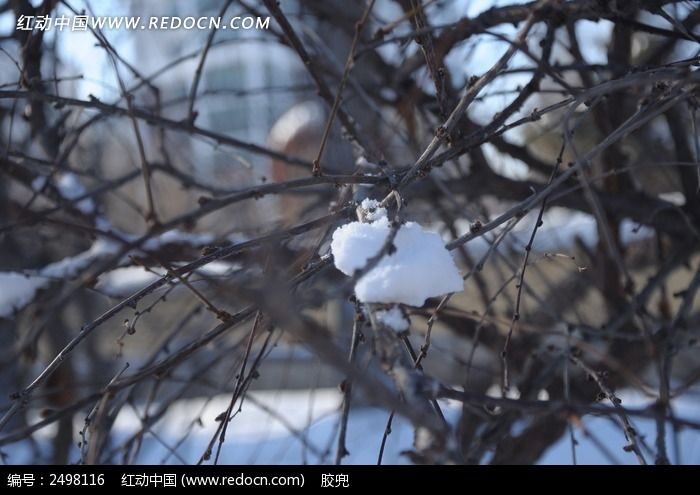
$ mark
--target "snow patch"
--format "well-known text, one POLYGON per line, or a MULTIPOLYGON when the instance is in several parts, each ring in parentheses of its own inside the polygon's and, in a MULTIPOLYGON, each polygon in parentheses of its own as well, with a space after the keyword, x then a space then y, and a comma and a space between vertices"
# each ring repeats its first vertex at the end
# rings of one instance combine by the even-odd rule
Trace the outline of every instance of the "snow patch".
POLYGON ((239 263, 233 263, 221 261, 214 261, 197 269, 197 273, 209 277, 224 277, 230 275, 234 272, 245 268, 239 263))
MULTIPOLYGON (((75 174, 70 172, 64 172, 54 178, 54 185, 63 198, 70 201, 86 195, 86 191, 75 174)), ((73 205, 81 212, 89 215, 95 212, 95 205, 91 198, 86 197, 73 205)), ((32 189, 37 192, 42 191, 50 181, 50 177, 40 175, 32 180, 31 185, 32 189)))
POLYGON ((139 290, 163 276, 141 267, 132 266, 115 269, 101 275, 95 287, 96 290, 104 294, 115 297, 126 296, 139 290))
POLYGON ((367 198, 362 201, 360 205, 365 219, 370 222, 374 222, 378 220, 387 216, 387 211, 384 207, 380 206, 380 202, 376 200, 367 198))
POLYGON ((38 290, 46 288, 55 279, 69 279, 75 277, 81 271, 97 259, 113 253, 113 247, 111 243, 99 240, 94 243, 90 249, 72 257, 68 257, 48 265, 41 269, 26 273, 12 272, 0 272, 0 317, 8 317, 28 304, 33 300, 38 290))
MULTIPOLYGON (((167 274, 167 271, 158 267, 153 267, 147 268, 139 266, 129 266, 115 269, 100 275, 99 279, 95 287, 96 290, 106 295, 114 297, 126 297, 144 288, 167 274)), ((225 277, 242 268, 240 264, 215 261, 197 269, 196 273, 205 277, 225 277)), ((184 264, 176 264, 177 268, 184 264)))
MULTIPOLYGON (((487 396, 495 398, 503 398, 503 391, 501 385, 497 384, 493 384, 487 389, 486 394, 487 396)), ((520 398, 520 392, 517 387, 511 386, 505 392, 505 398, 509 399, 516 400, 520 398)))
MULTIPOLYGON (((121 243, 107 237, 99 237, 88 250, 52 263, 40 269, 23 272, 0 272, 0 317, 9 317, 30 303, 34 298, 37 291, 48 287, 52 280, 62 280, 74 278, 83 270, 96 261, 119 253, 122 248, 121 243)), ((129 289, 144 287, 158 278, 157 274, 147 272, 139 267, 117 269, 101 276, 96 288, 108 295, 119 296, 130 294, 129 289)), ((194 246, 206 245, 215 241, 216 237, 208 233, 187 233, 174 229, 144 242, 140 249, 144 251, 155 251, 168 244, 184 244, 194 246)), ((62 195, 67 199, 74 199, 86 193, 73 174, 63 174, 57 183, 62 195), (74 179, 64 179, 70 175, 74 179)), ((197 270, 200 275, 210 277, 226 276, 241 268, 238 264, 223 262, 213 262, 197 270)), ((92 201, 86 199, 78 202, 78 208, 85 213, 91 213, 95 210, 92 201), (90 211, 82 202, 86 200, 90 202, 90 211)), ((98 216, 96 220, 96 226, 102 230, 114 232, 115 230, 108 221, 98 216)), ((127 242, 137 241, 138 236, 117 232, 127 242)), ((33 182, 33 187, 38 188, 43 187, 36 178, 33 182)), ((120 261, 121 265, 130 261, 126 255, 120 261)))
POLYGON ((683 193, 678 191, 662 193, 658 195, 659 199, 669 202, 675 205, 680 207, 685 205, 686 201, 685 197, 683 193))
POLYGON ((426 451, 430 449, 435 443, 435 437, 430 430, 424 427, 417 428, 414 443, 415 449, 419 452, 426 451))
POLYGON ((369 161, 366 157, 362 156, 361 156, 356 160, 355 165, 358 167, 366 168, 371 169, 378 169, 380 168, 378 164, 369 161))
POLYGON ((215 237, 213 234, 203 233, 199 234, 193 233, 186 233, 176 229, 172 229, 167 231, 156 237, 149 239, 142 245, 142 249, 149 251, 155 251, 161 248, 161 246, 169 244, 182 244, 194 246, 199 246, 209 244, 215 241, 215 237))
MULTIPOLYGON (((85 195, 86 191, 74 173, 62 173, 55 182, 55 184, 61 195, 68 200, 73 200, 85 195)), ((77 202, 75 206, 80 212, 87 214, 92 214, 95 210, 95 203, 88 197, 77 202)))
POLYGON ((397 332, 403 332, 409 330, 410 323, 408 319, 397 305, 389 309, 376 311, 375 316, 378 322, 392 329, 397 332))
MULTIPOLYGON (((393 243, 396 248, 394 253, 383 257, 371 271, 360 278, 355 287, 356 297, 362 302, 387 303, 401 303, 413 306, 422 306, 428 298, 463 290, 463 281, 452 257, 438 234, 426 231, 416 222, 407 222, 399 228, 393 243)), ((385 216, 371 223, 353 222, 340 227, 333 234, 331 245, 335 266, 346 275, 352 275, 355 271, 364 267, 368 261, 380 251, 390 233, 389 221, 385 216)))
POLYGON ((15 272, 8 272, 4 273, 0 273, 0 317, 6 317, 21 309, 32 301, 37 291, 45 286, 46 280, 40 277, 30 276, 15 272))

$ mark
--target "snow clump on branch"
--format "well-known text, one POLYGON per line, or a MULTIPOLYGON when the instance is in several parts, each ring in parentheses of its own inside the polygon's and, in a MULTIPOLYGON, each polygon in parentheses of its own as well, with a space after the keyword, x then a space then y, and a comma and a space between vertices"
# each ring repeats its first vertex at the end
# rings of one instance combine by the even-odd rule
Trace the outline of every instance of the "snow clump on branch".
MULTIPOLYGON (((408 222, 400 226, 393 243, 396 249, 383 257, 372 269, 358 280, 355 286, 355 294, 358 300, 365 303, 406 304, 412 306, 422 306, 426 299, 463 290, 463 281, 452 257, 438 234, 424 230, 420 224, 408 222)), ((368 261, 379 253, 392 230, 384 208, 375 200, 365 199, 359 208, 361 221, 352 222, 336 229, 332 237, 331 248, 336 268, 348 276, 365 267, 368 261)))

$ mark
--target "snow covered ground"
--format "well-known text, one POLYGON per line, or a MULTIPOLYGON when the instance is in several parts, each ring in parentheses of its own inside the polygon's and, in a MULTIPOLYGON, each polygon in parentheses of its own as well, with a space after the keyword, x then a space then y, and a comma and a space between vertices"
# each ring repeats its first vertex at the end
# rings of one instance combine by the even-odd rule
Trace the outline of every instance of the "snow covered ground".
MULTIPOLYGON (((225 464, 328 464, 334 461, 341 396, 337 389, 320 389, 313 391, 268 391, 251 393, 242 410, 230 424, 219 462, 225 464)), ((200 399, 181 400, 172 406, 165 417, 146 436, 135 462, 142 464, 179 463, 197 463, 216 429, 216 417, 228 407, 229 396, 216 396, 210 400, 200 399), (201 424, 194 424, 197 418, 201 418, 201 424)), ((349 464, 376 464, 382 436, 388 416, 385 411, 364 407, 351 409, 347 443, 350 455, 343 460, 349 464)), ((620 464, 636 464, 635 455, 622 451, 626 442, 620 429, 609 419, 586 416, 583 423, 609 450, 620 464)), ((387 444, 384 459, 385 464, 406 464, 410 462, 400 453, 411 448, 413 437, 411 426, 404 420, 396 416, 387 444)), ((670 431, 667 442, 672 462, 676 463, 675 452, 679 453, 682 464, 700 464, 700 431, 682 430, 676 448, 670 431)), ((117 446, 141 427, 134 409, 124 408, 113 427, 113 447, 117 446)), ((611 461, 588 439, 576 430, 578 464, 607 464, 611 461)), ((565 436, 551 447, 539 461, 543 464, 572 464, 571 441, 565 436)), ((700 417, 700 396, 688 395, 674 404, 677 417, 689 419, 700 417)), ((4 447, 4 452, 10 455, 8 463, 43 462, 33 454, 27 444, 4 447)), ((632 423, 646 444, 653 447, 656 432, 653 420, 632 418, 632 423)), ((622 392, 620 396, 626 406, 639 407, 649 404, 649 399, 634 393, 622 392)), ((455 421, 460 410, 456 403, 446 403, 444 408, 449 421, 455 421)), ((36 437, 41 451, 52 432, 47 428, 36 437)), ((83 418, 75 417, 76 429, 81 428, 83 418)), ((653 455, 645 453, 646 458, 653 463, 653 455)))

